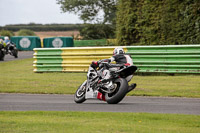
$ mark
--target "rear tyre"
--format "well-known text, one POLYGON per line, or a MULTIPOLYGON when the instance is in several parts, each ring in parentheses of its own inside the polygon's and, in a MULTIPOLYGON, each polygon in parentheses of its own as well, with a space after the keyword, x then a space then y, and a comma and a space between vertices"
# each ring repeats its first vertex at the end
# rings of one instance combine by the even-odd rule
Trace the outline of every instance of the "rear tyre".
POLYGON ((4 54, 0 49, 0 61, 4 61, 4 54))
POLYGON ((86 81, 81 85, 80 85, 76 92, 74 96, 74 101, 77 103, 82 103, 86 100, 85 97, 86 91, 86 87, 87 81, 86 81))
POLYGON ((117 78, 114 82, 115 85, 116 83, 116 88, 114 92, 112 93, 107 94, 109 93, 107 93, 105 94, 105 98, 108 104, 116 104, 120 102, 125 96, 127 94, 128 88, 128 83, 126 79, 120 78, 118 80, 117 78))

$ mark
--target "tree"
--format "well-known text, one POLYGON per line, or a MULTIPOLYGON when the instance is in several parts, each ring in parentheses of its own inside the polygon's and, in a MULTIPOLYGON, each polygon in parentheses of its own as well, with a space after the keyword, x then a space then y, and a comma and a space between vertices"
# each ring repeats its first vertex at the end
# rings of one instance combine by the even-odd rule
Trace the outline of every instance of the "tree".
POLYGON ((35 36, 36 35, 32 30, 24 29, 20 29, 22 30, 18 31, 18 35, 21 36, 35 36))
POLYGON ((6 30, 1 30, 0 32, 0 36, 8 36, 9 37, 14 36, 14 33, 12 31, 6 30))
POLYGON ((161 0, 157 1, 151 0, 119 0, 117 15, 117 40, 120 45, 163 45, 194 44, 200 44, 200 0, 161 0))
POLYGON ((57 0, 57 3, 61 5, 61 9, 63 12, 67 12, 74 13, 79 15, 81 20, 82 20, 86 23, 87 22, 95 21, 95 22, 104 24, 107 23, 115 23, 115 19, 116 15, 115 14, 117 9, 116 6, 118 0, 57 0), (96 17, 101 14, 102 11, 103 13, 103 20, 100 19, 102 18, 96 17))
POLYGON ((98 24, 85 24, 84 29, 83 27, 80 31, 80 35, 83 36, 83 39, 102 39, 109 38, 113 38, 114 34, 115 36, 114 30, 112 26, 107 24, 108 25, 98 24))

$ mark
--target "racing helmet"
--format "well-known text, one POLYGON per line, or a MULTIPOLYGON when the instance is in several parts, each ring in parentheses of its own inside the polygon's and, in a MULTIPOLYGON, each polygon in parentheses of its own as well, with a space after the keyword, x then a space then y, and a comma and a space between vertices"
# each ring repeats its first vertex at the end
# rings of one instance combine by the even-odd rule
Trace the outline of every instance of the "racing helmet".
POLYGON ((124 52, 123 48, 118 47, 114 49, 113 54, 113 55, 124 54, 126 53, 124 52))
POLYGON ((9 40, 9 38, 10 37, 6 36, 5 35, 4 40, 9 40))

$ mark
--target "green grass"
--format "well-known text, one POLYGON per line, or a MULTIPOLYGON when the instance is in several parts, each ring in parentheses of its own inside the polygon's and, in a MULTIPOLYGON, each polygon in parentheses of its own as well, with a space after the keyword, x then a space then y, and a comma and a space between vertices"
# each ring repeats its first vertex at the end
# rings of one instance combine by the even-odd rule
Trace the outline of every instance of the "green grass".
POLYGON ((184 75, 180 76, 136 76, 131 82, 135 81, 138 85, 135 91, 130 92, 129 94, 132 95, 154 96, 161 96, 180 97, 193 97, 200 98, 200 76, 198 75, 184 75))
MULTIPOLYGON (((0 68, 1 72, 0 77, 1 84, 0 85, 0 93, 31 93, 54 94, 74 94, 77 88, 86 78, 86 73, 33 73, 33 59, 25 59, 23 60, 18 60, 6 62, 0 62, 0 68)), ((131 83, 137 83, 137 88, 133 91, 127 95, 150 96, 159 96, 182 97, 191 97, 200 98, 200 75, 183 75, 181 76, 136 76, 132 79, 131 83)))
POLYGON ((45 132, 52 133, 96 133, 146 133, 146 132, 151 133, 196 133, 200 132, 200 116, 198 115, 162 114, 138 113, 128 113, 94 112, 50 112, 40 111, 18 112, 13 112, 0 112, 0 133, 21 133, 25 132, 27 133, 31 132, 36 133, 41 133, 45 132))

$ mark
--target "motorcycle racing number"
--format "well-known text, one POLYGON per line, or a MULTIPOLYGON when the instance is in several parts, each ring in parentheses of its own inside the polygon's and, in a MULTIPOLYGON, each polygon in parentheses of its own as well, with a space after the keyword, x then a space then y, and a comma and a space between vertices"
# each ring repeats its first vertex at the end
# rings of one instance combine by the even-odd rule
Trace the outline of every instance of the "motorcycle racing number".
POLYGON ((59 38, 55 38, 52 42, 53 47, 58 48, 62 47, 63 45, 63 41, 59 38))
POLYGON ((27 48, 31 45, 31 41, 27 38, 22 38, 19 43, 22 48, 27 48))

